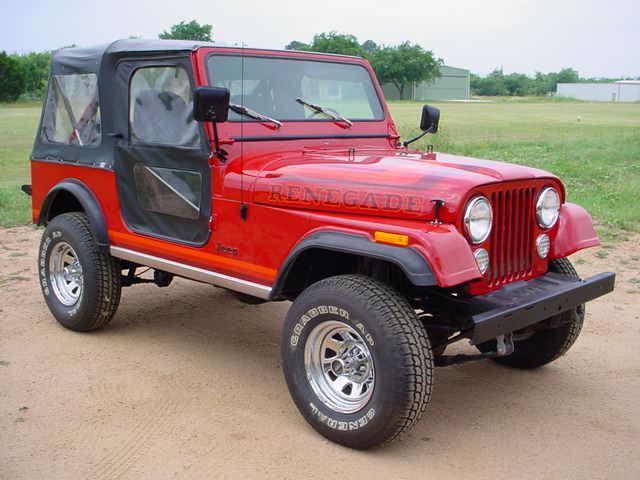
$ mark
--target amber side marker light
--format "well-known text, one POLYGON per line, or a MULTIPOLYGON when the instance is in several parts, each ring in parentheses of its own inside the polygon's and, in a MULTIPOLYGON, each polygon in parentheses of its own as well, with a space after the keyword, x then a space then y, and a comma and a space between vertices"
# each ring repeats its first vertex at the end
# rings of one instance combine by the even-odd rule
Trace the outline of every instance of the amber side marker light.
POLYGON ((384 232, 374 232, 374 240, 380 243, 384 243, 401 246, 408 246, 409 242, 409 237, 405 235, 396 234, 384 232))

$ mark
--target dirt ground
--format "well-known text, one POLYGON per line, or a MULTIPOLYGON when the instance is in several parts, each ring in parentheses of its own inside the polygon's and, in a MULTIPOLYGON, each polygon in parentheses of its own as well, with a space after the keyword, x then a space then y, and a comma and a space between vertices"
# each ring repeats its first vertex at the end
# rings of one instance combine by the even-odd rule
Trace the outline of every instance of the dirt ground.
POLYGON ((91 479, 344 478, 530 479, 591 478, 639 479, 640 467, 640 236, 573 256, 583 277, 606 269, 618 272, 617 291, 590 304, 583 333, 567 356, 542 369, 526 372, 516 371, 485 361, 436 370, 433 401, 422 421, 403 440, 370 452, 353 451, 326 441, 307 425, 291 401, 280 368, 278 338, 287 304, 244 305, 219 289, 179 279, 168 289, 147 285, 124 289, 120 309, 110 325, 97 333, 81 334, 65 330, 56 323, 43 302, 36 278, 36 253, 40 232, 30 227, 0 230, 0 479, 91 479))

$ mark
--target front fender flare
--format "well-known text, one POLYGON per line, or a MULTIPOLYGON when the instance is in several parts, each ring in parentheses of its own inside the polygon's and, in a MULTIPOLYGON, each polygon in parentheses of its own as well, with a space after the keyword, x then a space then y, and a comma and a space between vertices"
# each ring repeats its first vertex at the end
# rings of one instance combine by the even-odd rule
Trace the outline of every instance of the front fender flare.
POLYGON ((281 266, 272 290, 272 297, 277 297, 283 288, 288 274, 300 254, 310 249, 321 249, 384 260, 397 265, 404 273, 412 284, 419 286, 437 286, 437 281, 430 266, 425 258, 413 248, 399 247, 373 242, 363 235, 354 234, 332 231, 318 231, 301 240, 291 251, 281 266))
POLYGON ((100 249, 108 251, 109 243, 105 219, 104 214, 93 192, 82 182, 76 179, 69 178, 63 180, 50 189, 43 201, 38 220, 38 225, 42 226, 48 224, 51 207, 59 193, 64 191, 74 196, 81 205, 88 218, 96 243, 100 249))
POLYGON ((578 205, 571 203, 566 203, 561 206, 558 222, 557 231, 549 255, 550 259, 566 257, 579 250, 590 247, 600 245, 591 217, 585 209, 578 205))

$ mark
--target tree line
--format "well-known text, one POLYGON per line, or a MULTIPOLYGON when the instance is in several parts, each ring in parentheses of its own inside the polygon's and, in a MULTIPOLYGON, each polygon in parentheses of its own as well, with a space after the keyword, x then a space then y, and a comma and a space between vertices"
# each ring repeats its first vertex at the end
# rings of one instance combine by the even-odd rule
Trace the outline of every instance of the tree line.
POLYGON ((41 99, 44 95, 46 89, 49 73, 52 52, 32 52, 24 55, 12 54, 10 55, 3 51, 0 51, 0 102, 7 102, 14 101, 21 97, 28 99, 41 99))
MULTIPOLYGON (((336 32, 328 32, 315 35, 310 43, 293 41, 285 48, 365 57, 370 61, 381 83, 393 83, 402 94, 406 86, 414 82, 435 80, 440 74, 439 68, 443 61, 435 57, 432 52, 408 41, 395 46, 378 45, 370 39, 360 44, 355 36, 336 32)), ((14 101, 19 98, 28 99, 41 99, 45 92, 49 73, 52 51, 46 52, 34 52, 22 55, 0 52, 0 102, 14 101)), ((164 31, 158 36, 162 39, 177 39, 203 41, 212 41, 212 26, 200 24, 194 20, 190 22, 183 21, 172 26, 169 31, 164 31)))
MULTIPOLYGON (((19 99, 30 100, 38 100, 43 98, 46 90, 49 75, 52 51, 38 52, 32 52, 25 54, 9 54, 0 50, 0 102, 11 102, 19 99)), ((212 41, 211 31, 213 26, 205 24, 201 25, 196 20, 189 22, 182 21, 172 26, 169 31, 164 31, 158 35, 160 39, 178 39, 202 41, 212 41)))
POLYGON ((471 73, 470 84, 472 94, 480 96, 543 96, 552 94, 556 91, 557 83, 582 83, 586 82, 609 83, 622 78, 582 78, 577 71, 571 68, 565 68, 557 72, 548 73, 536 72, 534 76, 518 73, 504 74, 502 69, 496 69, 484 77, 471 73))
MULTIPOLYGON (((415 82, 432 82, 439 77, 443 59, 436 57, 432 51, 407 41, 394 45, 378 45, 373 39, 360 43, 355 35, 333 31, 316 34, 309 43, 295 40, 286 45, 285 49, 342 54, 368 58, 381 84, 390 83, 396 86, 402 99, 405 87, 415 82)), ((533 76, 518 73, 504 74, 502 69, 497 69, 483 77, 472 73, 470 83, 472 94, 483 96, 541 96, 555 93, 557 83, 598 82, 610 82, 619 79, 599 78, 581 78, 575 69, 565 68, 558 72, 544 73, 538 72, 533 76)), ((41 99, 44 95, 48 79, 52 52, 35 52, 19 55, 0 51, 0 102, 7 102, 19 99, 41 99)), ((212 26, 192 21, 182 21, 159 34, 159 38, 204 41, 212 41, 212 26)))
POLYGON ((406 41, 394 46, 384 45, 379 45, 372 40, 367 40, 361 44, 354 35, 340 33, 333 31, 314 35, 311 43, 305 43, 295 40, 286 45, 286 49, 340 54, 364 57, 370 62, 381 84, 392 83, 400 91, 400 98, 403 98, 404 88, 415 82, 430 82, 440 77, 440 66, 443 65, 443 60, 434 56, 433 51, 425 50, 422 46, 406 41))

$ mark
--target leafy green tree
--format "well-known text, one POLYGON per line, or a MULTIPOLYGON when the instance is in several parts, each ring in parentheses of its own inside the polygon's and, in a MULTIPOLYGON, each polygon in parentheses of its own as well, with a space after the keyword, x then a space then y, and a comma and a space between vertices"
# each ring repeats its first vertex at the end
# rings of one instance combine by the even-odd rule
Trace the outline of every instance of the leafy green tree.
POLYGON ((184 40, 207 41, 212 41, 211 33, 212 25, 205 24, 201 26, 195 19, 189 22, 182 21, 179 23, 172 26, 169 32, 163 31, 159 36, 160 39, 173 39, 184 40))
POLYGON ((378 51, 379 47, 375 42, 371 40, 366 40, 361 46, 361 48, 365 56, 368 57, 373 55, 378 51))
POLYGON ((501 69, 496 69, 485 77, 483 78, 478 77, 474 83, 474 94, 484 96, 496 96, 507 95, 508 93, 505 83, 504 75, 501 69))
POLYGON ((440 67, 443 63, 443 60, 434 56, 432 51, 425 50, 420 46, 407 41, 397 46, 386 46, 379 48, 369 58, 381 84, 390 82, 396 86, 400 93, 400 98, 404 98, 404 90, 406 86, 414 82, 431 82, 440 76, 440 67))
POLYGON ((290 50, 309 50, 309 45, 305 43, 295 40, 294 40, 285 46, 285 49, 290 50))
POLYGON ((532 80, 531 91, 531 95, 542 96, 547 95, 555 90, 555 85, 553 77, 556 74, 546 74, 541 72, 537 72, 532 80))
POLYGON ((481 86, 482 82, 482 77, 476 74, 472 73, 470 73, 470 87, 472 94, 480 95, 479 94, 478 92, 481 86))
MULTIPOLYGON (((579 83, 580 79, 579 73, 575 70, 571 68, 565 68, 560 71, 557 75, 556 83, 579 83)), ((555 90, 555 84, 554 87, 555 90)))
POLYGON ((513 96, 525 96, 530 95, 532 90, 531 80, 526 74, 513 73, 508 75, 504 76, 504 83, 507 94, 513 96))
POLYGON ((17 100, 20 95, 25 91, 25 74, 19 62, 14 58, 6 54, 3 50, 0 54, 0 102, 8 102, 17 100))
POLYGON ((343 34, 335 31, 331 31, 315 35, 311 44, 303 44, 300 42, 296 42, 297 49, 302 50, 357 56, 363 56, 363 51, 356 37, 350 34, 343 34))
POLYGON ((42 98, 46 90, 50 67, 52 52, 32 52, 22 55, 15 54, 11 56, 20 64, 25 76, 25 91, 31 98, 42 98))

